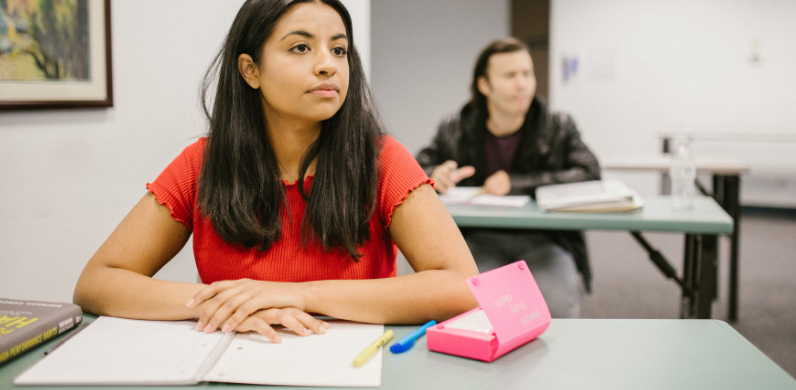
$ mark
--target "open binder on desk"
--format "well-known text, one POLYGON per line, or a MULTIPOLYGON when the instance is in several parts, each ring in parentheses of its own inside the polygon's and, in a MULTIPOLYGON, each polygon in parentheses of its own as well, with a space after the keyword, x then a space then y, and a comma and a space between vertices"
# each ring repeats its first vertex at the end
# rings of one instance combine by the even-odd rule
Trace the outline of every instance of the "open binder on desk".
POLYGON ((642 200, 636 193, 619 180, 596 180, 589 181, 541 186, 536 189, 536 199, 540 210, 545 211, 568 212, 625 212, 637 210, 644 206, 642 200))
POLYGON ((195 331, 196 321, 147 321, 105 317, 100 317, 83 330, 15 379, 15 385, 67 385, 76 386, 109 385, 191 385, 206 381, 253 384, 308 386, 361 387, 379 387, 381 382, 382 354, 381 348, 364 366, 353 368, 352 361, 359 353, 384 332, 384 326, 354 323, 343 321, 328 321, 332 326, 325 334, 301 337, 289 331, 280 334, 283 343, 273 344, 265 337, 252 333, 241 334, 216 332, 208 334, 195 331))

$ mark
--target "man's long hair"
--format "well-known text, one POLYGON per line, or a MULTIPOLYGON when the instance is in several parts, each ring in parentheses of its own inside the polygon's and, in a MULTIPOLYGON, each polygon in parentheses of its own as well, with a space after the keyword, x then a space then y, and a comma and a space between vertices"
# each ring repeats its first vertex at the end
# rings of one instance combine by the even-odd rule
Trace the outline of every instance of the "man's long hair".
POLYGON ((468 104, 469 111, 485 121, 488 116, 487 107, 487 98, 478 89, 479 78, 484 77, 488 79, 487 70, 489 59, 496 54, 517 52, 523 50, 529 53, 531 52, 527 45, 518 39, 511 37, 500 39, 494 41, 484 48, 479 55, 475 64, 470 90, 471 90, 471 98, 468 104))
MULTIPOLYGON (((239 73, 237 62, 240 54, 247 53, 257 65, 261 64, 264 44, 272 33, 277 22, 291 7, 310 0, 249 0, 241 7, 219 52, 205 75, 201 97, 209 124, 209 134, 199 181, 198 203, 200 212, 209 219, 217 232, 225 241, 264 251, 280 238, 283 227, 280 219, 287 213, 286 195, 275 153, 267 135, 266 122, 258 90, 251 88, 239 73), (208 94, 217 74, 217 86, 212 108, 208 108, 208 94)), ((301 159, 298 187, 307 204, 302 227, 302 242, 321 245, 326 252, 336 247, 345 250, 356 260, 358 256, 357 248, 369 239, 369 221, 374 212, 377 186, 379 144, 384 129, 376 115, 359 56, 355 48, 351 18, 345 7, 337 0, 320 0, 338 12, 344 22, 349 43, 348 59, 350 78, 348 94, 340 109, 329 119, 322 122, 320 134, 301 159), (304 187, 307 170, 317 156, 317 167, 309 193, 304 187)))

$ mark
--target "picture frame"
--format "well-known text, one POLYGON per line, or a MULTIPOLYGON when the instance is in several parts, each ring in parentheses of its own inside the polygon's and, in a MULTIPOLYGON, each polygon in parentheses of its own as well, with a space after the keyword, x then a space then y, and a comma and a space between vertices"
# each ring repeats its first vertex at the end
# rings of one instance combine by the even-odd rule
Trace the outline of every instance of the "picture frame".
POLYGON ((0 110, 15 110, 113 107, 110 0, 0 0, 0 110))

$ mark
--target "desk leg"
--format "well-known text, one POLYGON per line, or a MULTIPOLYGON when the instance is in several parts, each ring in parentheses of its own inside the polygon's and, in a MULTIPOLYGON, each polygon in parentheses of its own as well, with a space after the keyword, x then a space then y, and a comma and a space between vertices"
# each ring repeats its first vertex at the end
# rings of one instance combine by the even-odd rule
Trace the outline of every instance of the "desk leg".
MULTIPOLYGON (((694 261, 696 256, 695 251, 695 236, 690 234, 686 234, 684 240, 683 271, 683 280, 685 284, 693 289, 695 285, 694 277, 695 271, 694 266, 696 262, 694 261)), ((693 305, 695 298, 693 297, 689 297, 684 290, 681 299, 680 319, 687 319, 694 318, 693 305)), ((697 290, 693 290, 695 294, 699 291, 697 290)))
POLYGON ((716 279, 716 270, 718 255, 718 236, 704 235, 694 235, 688 234, 685 238, 684 269, 684 282, 689 285, 694 293, 694 299, 690 298, 684 293, 682 297, 681 318, 711 319, 712 315, 712 306, 714 295, 716 279))
POLYGON ((712 307, 715 291, 718 257, 718 236, 714 235, 702 235, 700 238, 700 244, 697 279, 699 291, 696 294, 696 304, 695 313, 697 319, 708 319, 712 318, 712 307))
POLYGON ((729 288, 728 317, 728 321, 733 322, 737 321, 738 315, 739 265, 739 243, 740 213, 741 209, 740 204, 740 177, 737 175, 714 175, 713 180, 713 197, 722 208, 729 214, 733 221, 733 231, 730 236, 730 265, 729 288))
MULTIPOLYGON (((712 180, 712 194, 706 194, 712 197, 718 204, 723 209, 727 212, 727 208, 726 191, 725 192, 726 185, 725 176, 721 175, 713 175, 712 180)), ((718 273, 719 271, 717 266, 717 275, 715 288, 714 295, 714 299, 718 298, 719 294, 719 284, 718 273)))
POLYGON ((732 322, 737 321, 738 315, 739 272, 739 239, 740 217, 740 176, 724 176, 724 193, 725 209, 733 220, 733 231, 731 237, 730 260, 730 279, 729 292, 728 315, 728 320, 732 322))

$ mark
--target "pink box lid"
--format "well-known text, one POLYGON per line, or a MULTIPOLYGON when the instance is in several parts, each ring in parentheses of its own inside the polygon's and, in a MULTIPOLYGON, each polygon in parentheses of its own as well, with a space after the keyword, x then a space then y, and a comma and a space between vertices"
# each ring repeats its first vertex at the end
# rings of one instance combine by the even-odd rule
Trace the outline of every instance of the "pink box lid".
POLYGON ((468 286, 482 309, 491 323, 499 345, 498 350, 494 354, 498 357, 535 338, 546 330, 551 320, 550 314, 545 301, 524 259, 467 279, 468 286))

